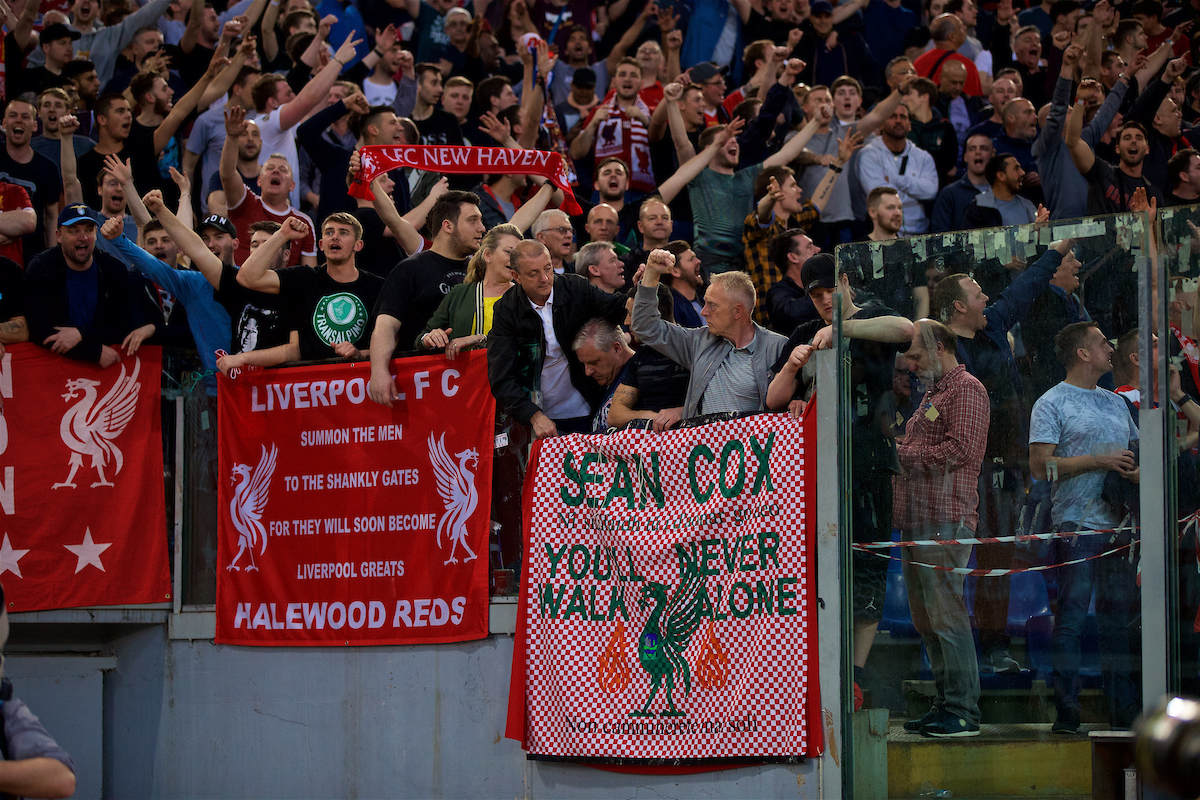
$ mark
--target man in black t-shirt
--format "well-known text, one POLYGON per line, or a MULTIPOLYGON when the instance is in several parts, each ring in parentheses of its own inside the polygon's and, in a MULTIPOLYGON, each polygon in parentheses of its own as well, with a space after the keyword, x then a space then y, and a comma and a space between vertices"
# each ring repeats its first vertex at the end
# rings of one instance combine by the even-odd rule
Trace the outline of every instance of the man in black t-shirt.
POLYGON ((370 340, 372 329, 371 310, 376 304, 384 279, 356 267, 356 254, 362 247, 362 227, 355 217, 345 212, 334 212, 323 222, 320 243, 327 264, 315 269, 302 265, 276 270, 270 269, 272 260, 290 242, 299 241, 309 234, 307 223, 295 217, 287 219, 268 241, 250 253, 236 279, 243 287, 268 294, 278 294, 289 310, 300 333, 300 354, 303 359, 325 359, 335 357, 361 359, 367 356, 365 347, 370 340))
POLYGON ((441 196, 430 211, 428 221, 430 229, 436 232, 430 249, 404 260, 387 276, 375 308, 375 327, 370 350, 372 371, 370 394, 374 401, 390 407, 398 395, 388 366, 397 348, 407 349, 432 316, 446 293, 464 280, 468 260, 478 249, 485 231, 477 195, 452 189, 441 196))
POLYGON ((28 101, 15 99, 8 102, 1 125, 5 136, 5 145, 0 151, 0 180, 19 186, 27 191, 37 214, 37 227, 33 233, 23 237, 23 254, 26 265, 39 253, 47 248, 45 220, 54 220, 58 214, 63 185, 58 167, 50 160, 33 150, 30 143, 37 126, 36 110, 28 101))
MULTIPOLYGON (((892 477, 901 472, 892 430, 896 415, 892 386, 896 356, 908 349, 914 330, 912 323, 888 308, 871 302, 859 307, 853 300, 867 281, 857 269, 845 269, 837 276, 832 254, 820 253, 809 258, 801 268, 801 284, 811 298, 820 318, 796 327, 772 369, 773 378, 767 394, 767 409, 786 410, 793 401, 807 399, 805 383, 798 374, 813 350, 834 347, 832 320, 835 287, 842 297, 842 335, 849 340, 852 423, 852 534, 855 542, 886 541, 891 537, 892 477)), ((856 690, 882 615, 886 585, 887 561, 855 550, 853 564, 854 667, 856 690)))
POLYGON ((443 92, 441 71, 435 64, 423 63, 415 66, 418 79, 417 97, 411 117, 421 135, 421 144, 432 145, 460 145, 464 144, 461 130, 457 119, 439 106, 443 92))
POLYGON ((1144 190, 1147 202, 1156 199, 1158 208, 1165 205, 1161 189, 1153 185, 1143 176, 1143 164, 1149 152, 1149 142, 1146 130, 1140 123, 1133 121, 1124 123, 1118 131, 1117 150, 1119 162, 1116 167, 1097 157, 1092 149, 1081 137, 1084 108, 1083 103, 1076 103, 1068 116, 1065 141, 1077 169, 1087 179, 1089 186, 1087 211, 1091 215, 1115 214, 1132 210, 1135 194, 1140 189, 1144 190))
POLYGON ((24 274, 22 268, 15 262, 8 258, 0 257, 0 343, 14 343, 28 341, 29 335, 25 314, 24 293, 24 274))

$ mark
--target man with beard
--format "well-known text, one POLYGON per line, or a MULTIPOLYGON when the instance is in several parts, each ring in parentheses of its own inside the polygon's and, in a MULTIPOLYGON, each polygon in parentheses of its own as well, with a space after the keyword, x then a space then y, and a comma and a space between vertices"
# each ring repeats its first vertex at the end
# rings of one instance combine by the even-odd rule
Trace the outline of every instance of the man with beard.
POLYGON ((903 105, 898 105, 880 129, 880 137, 862 149, 858 165, 858 175, 863 190, 867 192, 881 186, 888 186, 896 189, 904 207, 902 236, 912 236, 928 232, 929 223, 923 203, 936 198, 939 182, 937 169, 932 156, 912 143, 907 137, 911 129, 908 109, 903 105))
POLYGON ((974 229, 1029 224, 1038 219, 1043 207, 1036 208, 1028 199, 1017 194, 1021 187, 1025 174, 1017 158, 1010 153, 996 154, 988 163, 985 174, 989 182, 989 189, 979 194, 968 204, 965 214, 965 227, 974 229))
POLYGON ((629 188, 629 170, 627 164, 618 157, 612 156, 604 159, 599 163, 594 184, 599 196, 599 202, 608 206, 616 213, 618 220, 618 230, 615 235, 614 241, 625 243, 631 231, 633 231, 639 218, 641 202, 626 202, 626 194, 629 188))
POLYGON ((968 136, 963 156, 966 168, 965 175, 959 180, 947 186, 940 191, 934 205, 930 228, 931 232, 938 233, 961 230, 966 227, 965 210, 974 197, 989 187, 985 176, 986 166, 995 152, 990 138, 980 132, 968 136))
POLYGON ((230 213, 229 219, 237 229, 239 243, 236 258, 243 262, 249 255, 250 225, 259 221, 271 221, 281 224, 288 218, 297 217, 308 226, 308 235, 292 246, 288 265, 316 266, 316 250, 310 218, 292 207, 288 199, 295 187, 290 162, 280 153, 271 154, 264 160, 260 157, 262 169, 259 179, 261 196, 247 189, 236 167, 238 143, 247 127, 244 109, 234 107, 226 113, 226 140, 222 150, 220 166, 220 178, 230 213))
POLYGON ((1116 168, 1104 160, 1096 157, 1094 152, 1081 137, 1084 106, 1078 100, 1068 116, 1065 140, 1077 169, 1089 183, 1087 212, 1091 215, 1113 214, 1131 210, 1135 191, 1143 188, 1147 199, 1157 201, 1158 208, 1165 204, 1160 189, 1143 177, 1143 164, 1149 152, 1148 139, 1145 128, 1138 122, 1128 122, 1119 127, 1117 145, 1119 162, 1116 168))
MULTIPOLYGON (((262 166, 258 160, 262 147, 261 133, 255 120, 246 119, 244 132, 237 138, 237 157, 236 170, 247 190, 261 195, 262 189, 258 182, 262 172, 262 166)), ((225 216, 228 212, 227 196, 222 188, 219 167, 206 183, 213 189, 208 196, 206 204, 212 213, 225 216)), ((222 142, 228 137, 223 135, 222 142)))
POLYGON ((325 265, 314 270, 304 265, 272 271, 270 264, 287 242, 293 243, 312 235, 296 217, 285 220, 271 238, 250 254, 236 277, 243 287, 266 294, 278 294, 300 325, 300 356, 307 360, 340 358, 358 361, 368 356, 366 349, 371 337, 372 313, 385 280, 356 266, 356 254, 362 247, 362 227, 355 217, 345 212, 336 212, 323 222, 320 248, 325 257, 325 265))
POLYGON ((26 311, 30 340, 68 358, 96 363, 105 368, 118 364, 122 356, 111 345, 118 344, 131 357, 156 328, 144 323, 145 316, 139 302, 139 294, 130 281, 127 268, 115 259, 95 249, 97 227, 85 205, 70 204, 59 216, 57 231, 58 246, 34 258, 26 269, 26 311))
POLYGON ((770 245, 770 259, 784 277, 768 291, 766 304, 770 329, 788 336, 800 325, 819 318, 815 306, 802 286, 801 274, 804 263, 821 250, 802 229, 793 228, 775 236, 770 245))
POLYGON ((590 432, 604 393, 594 380, 587 377, 585 366, 570 346, 587 321, 598 318, 617 325, 626 318, 624 295, 607 294, 576 275, 555 275, 550 254, 540 242, 521 241, 509 254, 517 284, 496 302, 487 353, 489 381, 498 404, 522 424, 530 425, 534 438, 545 438, 573 432, 590 432))
MULTIPOLYGON (((895 483, 894 521, 905 541, 948 540, 973 537, 976 524, 976 478, 982 462, 989 419, 986 389, 955 358, 955 334, 934 320, 920 320, 906 355, 912 369, 930 385, 919 410, 909 420, 898 453, 902 473, 895 483)), ((972 737, 980 734, 979 675, 969 617, 963 595, 965 576, 950 569, 966 569, 973 545, 946 544, 903 548, 902 565, 912 618, 929 654, 938 694, 931 709, 923 717, 905 723, 904 729, 934 738, 972 737), (915 564, 934 564, 940 570, 915 564)))
POLYGON ((596 96, 602 97, 606 94, 609 82, 609 73, 605 61, 591 63, 592 45, 587 29, 581 26, 575 26, 569 31, 566 45, 550 70, 550 88, 553 105, 558 106, 565 102, 570 94, 574 74, 578 69, 588 68, 592 71, 591 80, 596 96))
MULTIPOLYGON (((188 256, 194 271, 174 273, 168 277, 161 274, 161 269, 136 258, 132 259, 137 268, 157 282, 155 276, 178 286, 176 296, 183 298, 189 309, 189 319, 220 318, 220 313, 205 302, 211 298, 223 311, 230 324, 224 329, 208 330, 195 337, 198 348, 207 342, 224 343, 229 354, 216 360, 214 366, 227 374, 231 368, 243 366, 272 366, 299 358, 299 334, 279 296, 262 294, 245 288, 237 280, 238 269, 232 261, 238 242, 234 226, 225 218, 213 214, 202 221, 198 235, 167 208, 159 191, 147 193, 142 201, 182 252, 188 256), (196 279, 184 276, 199 275, 211 288, 207 297, 196 279)), ((251 250, 255 250, 268 240, 278 228, 278 223, 263 221, 250 226, 251 250)), ((278 270, 288 262, 287 249, 275 255, 271 268, 278 270)), ((215 347, 211 354, 200 353, 206 364, 215 347)))
POLYGON ((603 160, 611 155, 617 157, 630 168, 629 187, 638 192, 645 193, 655 190, 656 181, 651 169, 648 132, 651 110, 639 96, 642 83, 641 67, 636 60, 626 58, 621 60, 613 80, 615 93, 612 99, 592 109, 575 139, 571 142, 570 153, 580 171, 590 170, 594 159, 603 160))
POLYGON ((449 190, 440 197, 429 212, 428 221, 431 230, 436 231, 430 248, 403 261, 390 273, 384 283, 374 308, 375 323, 370 345, 371 377, 369 392, 375 402, 391 407, 398 394, 390 373, 389 364, 400 342, 411 343, 433 315, 442 299, 451 288, 463 282, 469 259, 478 249, 486 231, 479 208, 479 196, 469 192, 449 190))
POLYGON ((677 240, 667 243, 662 249, 675 256, 675 262, 670 269, 662 274, 661 281, 670 290, 673 301, 671 321, 685 328, 696 328, 705 327, 707 323, 702 315, 704 301, 703 292, 704 284, 701 269, 701 261, 686 241, 677 240))
POLYGON ((36 125, 35 110, 29 102, 18 98, 9 101, 0 125, 5 135, 5 145, 0 154, 0 180, 19 186, 27 191, 37 214, 37 226, 33 233, 26 235, 23 240, 23 252, 26 262, 52 244, 53 232, 45 227, 44 220, 56 218, 63 187, 59 170, 52 161, 34 151, 30 144, 36 125))
POLYGON ((1023 172, 1022 181, 1018 189, 1037 203, 1042 197, 1041 184, 1032 150, 1037 131, 1037 110, 1031 102, 1024 98, 1016 98, 1007 104, 1002 113, 1004 128, 1003 132, 992 140, 997 155, 1010 154, 1016 158, 1023 172))

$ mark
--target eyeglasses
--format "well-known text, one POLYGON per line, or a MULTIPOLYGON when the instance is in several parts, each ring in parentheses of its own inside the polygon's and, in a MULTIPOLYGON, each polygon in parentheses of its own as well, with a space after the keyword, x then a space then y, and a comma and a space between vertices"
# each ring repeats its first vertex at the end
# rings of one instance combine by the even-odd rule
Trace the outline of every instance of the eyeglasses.
POLYGON ((572 227, 564 226, 558 226, 547 230, 553 231, 563 236, 572 236, 574 232, 572 227))

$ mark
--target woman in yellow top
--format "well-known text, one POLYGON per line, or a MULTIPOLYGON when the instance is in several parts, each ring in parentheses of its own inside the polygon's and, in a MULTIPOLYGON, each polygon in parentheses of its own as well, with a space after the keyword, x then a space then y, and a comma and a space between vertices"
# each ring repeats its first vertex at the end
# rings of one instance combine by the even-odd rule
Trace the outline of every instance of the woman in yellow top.
POLYGON ((492 325, 492 314, 495 303, 513 284, 513 273, 509 266, 509 253, 523 238, 520 230, 512 224, 504 223, 494 227, 485 234, 479 249, 470 260, 464 282, 449 291, 415 343, 419 349, 434 350, 445 348, 447 358, 452 359, 463 349, 485 345, 492 325))

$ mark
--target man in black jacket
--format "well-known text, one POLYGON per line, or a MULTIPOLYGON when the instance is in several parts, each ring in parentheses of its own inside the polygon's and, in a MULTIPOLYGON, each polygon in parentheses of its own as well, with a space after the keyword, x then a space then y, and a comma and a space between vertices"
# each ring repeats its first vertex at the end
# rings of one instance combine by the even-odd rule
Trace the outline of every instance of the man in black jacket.
POLYGON ((154 324, 144 324, 144 315, 138 303, 138 295, 124 264, 96 249, 96 226, 86 205, 72 203, 58 217, 58 247, 42 252, 27 267, 25 299, 30 338, 55 352, 77 360, 95 362, 104 368, 120 362, 120 354, 108 343, 118 343, 130 356, 155 330, 154 324))
POLYGON ((524 240, 510 252, 510 264, 516 275, 516 285, 496 302, 488 347, 488 370, 492 391, 499 404, 521 423, 531 425, 535 438, 545 438, 568 432, 591 432, 591 421, 604 390, 586 375, 585 368, 570 347, 576 335, 588 320, 599 317, 617 325, 625 321, 625 296, 602 292, 577 275, 554 274, 549 251, 539 241, 524 240))

